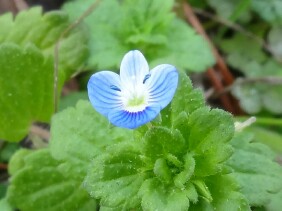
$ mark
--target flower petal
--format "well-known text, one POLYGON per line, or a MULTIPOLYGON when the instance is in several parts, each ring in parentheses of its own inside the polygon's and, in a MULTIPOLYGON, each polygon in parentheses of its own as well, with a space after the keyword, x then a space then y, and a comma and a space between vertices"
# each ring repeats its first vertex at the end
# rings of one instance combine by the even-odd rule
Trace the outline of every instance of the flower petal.
POLYGON ((158 106, 149 106, 151 107, 147 107, 144 111, 138 112, 129 112, 122 110, 117 111, 117 110, 110 112, 108 117, 110 122, 116 126, 130 129, 134 129, 140 126, 149 122, 155 118, 159 113, 160 111, 160 107, 158 106))
POLYGON ((137 50, 133 50, 133 51, 128 52, 123 58, 120 69, 120 76, 122 84, 126 87, 131 90, 131 89, 140 84, 142 84, 145 77, 149 72, 149 68, 148 64, 146 60, 141 52, 137 50))
POLYGON ((87 84, 89 98, 93 106, 98 112, 107 117, 108 117, 109 112, 113 110, 114 109, 119 109, 122 107, 121 92, 116 89, 120 89, 120 79, 118 74, 108 71, 102 71, 92 75, 88 82, 88 86, 87 84))
POLYGON ((178 72, 174 66, 166 64, 161 64, 163 65, 159 65, 150 71, 151 75, 151 76, 146 82, 148 88, 149 94, 148 104, 151 105, 158 104, 160 107, 162 109, 168 105, 172 99, 176 90, 178 83, 178 72))

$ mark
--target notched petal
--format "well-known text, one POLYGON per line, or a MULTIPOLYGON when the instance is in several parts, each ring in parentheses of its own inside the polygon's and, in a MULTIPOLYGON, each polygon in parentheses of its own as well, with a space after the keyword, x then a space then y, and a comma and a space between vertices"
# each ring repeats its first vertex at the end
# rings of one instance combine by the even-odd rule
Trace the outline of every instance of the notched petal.
POLYGON ((149 67, 147 62, 145 58, 141 52, 137 50, 133 50, 133 51, 128 52, 124 57, 121 63, 120 71, 120 75, 122 84, 128 85, 129 84, 136 85, 142 83, 144 78, 149 72, 149 67))
POLYGON ((159 65, 150 71, 151 75, 151 76, 147 81, 147 85, 149 92, 149 99, 148 101, 149 105, 152 104, 159 104, 161 108, 162 109, 168 105, 171 101, 174 95, 177 88, 178 82, 178 72, 174 66, 166 64, 161 64, 163 65, 159 65))
POLYGON ((116 90, 120 90, 120 80, 119 76, 115 73, 108 71, 102 71, 92 75, 87 85, 89 98, 91 103, 96 110, 103 115, 107 117, 111 110, 121 108, 122 104, 120 93, 116 90), (114 89, 111 87, 116 87, 116 89, 114 89))

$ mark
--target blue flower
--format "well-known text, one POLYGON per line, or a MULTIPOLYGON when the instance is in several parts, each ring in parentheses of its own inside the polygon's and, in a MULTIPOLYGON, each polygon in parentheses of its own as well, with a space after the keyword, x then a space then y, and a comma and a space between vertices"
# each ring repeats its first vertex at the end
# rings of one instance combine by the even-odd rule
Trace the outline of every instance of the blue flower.
POLYGON ((109 119, 110 122, 114 125, 120 127, 132 129, 136 128, 151 121, 158 115, 160 111, 168 105, 172 99, 176 90, 178 82, 178 72, 174 66, 166 64, 158 65, 150 71, 148 64, 142 53, 136 49, 127 53, 122 60, 120 70, 120 75, 110 71, 102 71, 92 75, 88 83, 88 92, 89 98, 94 108, 100 113, 109 119))

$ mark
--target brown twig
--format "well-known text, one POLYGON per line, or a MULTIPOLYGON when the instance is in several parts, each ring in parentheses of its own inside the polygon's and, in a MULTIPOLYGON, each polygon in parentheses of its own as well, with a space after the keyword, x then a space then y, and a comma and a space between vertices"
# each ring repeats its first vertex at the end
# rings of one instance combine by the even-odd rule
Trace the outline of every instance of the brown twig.
POLYGON ((247 84, 251 84, 260 83, 274 85, 282 85, 282 78, 280 77, 271 77, 271 76, 269 77, 249 78, 240 78, 236 79, 236 81, 232 84, 226 87, 222 90, 219 92, 210 94, 209 97, 210 98, 216 98, 229 92, 236 86, 247 84))
MULTIPOLYGON (((234 79, 224 61, 212 43, 202 26, 189 4, 185 1, 184 0, 183 5, 184 14, 188 22, 194 27, 196 31, 204 37, 208 42, 216 59, 216 65, 218 68, 221 74, 226 85, 230 85, 233 83, 234 79)), ((220 78, 218 77, 214 68, 210 68, 207 70, 207 74, 211 81, 214 87, 217 92, 222 92, 223 89, 224 91, 224 86, 222 83, 220 78)), ((230 96, 228 95, 221 95, 220 99, 223 105, 226 110, 232 113, 238 113, 239 108, 235 107, 234 108, 234 103, 230 96)))
POLYGON ((78 25, 82 22, 84 18, 85 18, 93 12, 96 7, 97 7, 101 0, 96 0, 83 14, 70 25, 62 32, 59 38, 56 43, 56 45, 54 51, 54 109, 56 113, 58 106, 58 99, 59 95, 58 90, 58 71, 59 57, 59 53, 60 43, 61 41, 65 36, 67 34, 78 25))
MULTIPOLYGON (((208 76, 211 80, 211 82, 215 89, 218 93, 222 92, 224 89, 224 87, 221 82, 218 78, 216 74, 214 69, 212 68, 208 68, 207 73, 208 76)), ((220 98, 221 102, 226 110, 232 113, 235 113, 235 110, 233 108, 232 103, 228 95, 221 95, 220 98)))
POLYGON ((227 66, 215 47, 203 28, 198 19, 194 13, 190 5, 185 1, 184 0, 183 5, 184 13, 186 18, 199 34, 201 34, 208 42, 216 59, 217 67, 218 65, 219 70, 221 73, 225 82, 225 84, 229 85, 233 83, 234 79, 227 66))
POLYGON ((50 132, 47 130, 41 127, 36 125, 32 125, 30 128, 30 131, 31 133, 36 135, 45 140, 49 140, 50 138, 50 132))
POLYGON ((3 163, 0 163, 0 169, 5 170, 8 168, 8 165, 3 163))
POLYGON ((193 8, 193 11, 197 14, 210 19, 236 31, 254 40, 255 41, 267 51, 272 54, 273 54, 272 50, 271 49, 267 43, 261 38, 252 33, 244 28, 240 25, 219 17, 206 11, 200 10, 202 9, 193 8))
POLYGON ((16 9, 19 11, 21 11, 29 8, 28 4, 23 0, 13 0, 13 4, 14 4, 16 9))

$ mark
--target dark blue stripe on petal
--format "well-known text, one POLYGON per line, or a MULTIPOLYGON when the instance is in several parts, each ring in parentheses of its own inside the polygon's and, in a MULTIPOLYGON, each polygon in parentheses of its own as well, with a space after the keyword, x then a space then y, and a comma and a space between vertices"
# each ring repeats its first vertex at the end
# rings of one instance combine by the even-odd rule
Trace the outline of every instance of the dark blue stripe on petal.
POLYGON ((120 87, 120 80, 119 76, 115 73, 108 71, 101 71, 103 72, 94 73, 96 74, 92 75, 87 85, 89 98, 93 106, 98 112, 107 117, 109 112, 115 109, 122 107, 122 101, 120 96, 120 92, 117 91, 110 88, 112 84, 113 85, 117 87, 120 87))
POLYGON ((151 76, 148 80, 148 84, 147 84, 149 92, 149 105, 154 103, 159 104, 161 109, 162 109, 168 105, 172 99, 176 90, 178 83, 178 73, 174 66, 165 64, 155 67, 151 72, 151 76))
POLYGON ((143 125, 151 121, 158 115, 160 111, 160 107, 157 105, 153 105, 155 106, 151 106, 147 107, 144 111, 134 113, 132 112, 128 112, 124 110, 115 110, 111 112, 110 112, 108 117, 110 122, 116 126, 130 129, 134 129, 143 125))

